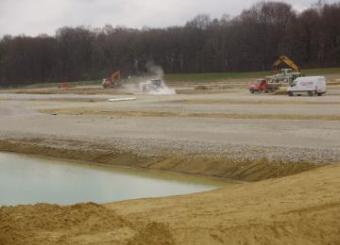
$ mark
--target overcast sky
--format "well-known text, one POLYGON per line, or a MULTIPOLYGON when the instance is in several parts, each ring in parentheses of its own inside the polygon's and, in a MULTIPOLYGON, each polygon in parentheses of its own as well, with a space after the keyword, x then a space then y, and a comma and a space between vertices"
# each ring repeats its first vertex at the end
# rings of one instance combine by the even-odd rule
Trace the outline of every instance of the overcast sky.
MULTIPOLYGON (((7 34, 16 35, 20 34, 35 35, 45 33, 50 34, 54 34, 59 27, 68 26, 82 26, 101 27, 106 24, 117 25, 140 28, 145 26, 150 27, 163 27, 183 24, 198 14, 208 14, 212 17, 220 18, 224 13, 234 17, 239 14, 243 9, 248 8, 259 0, 0 0, 0 36, 7 34)), ((310 6, 318 0, 284 0, 284 2, 291 3, 296 10, 301 10, 310 6)), ((334 2, 339 2, 339 0, 328 0, 329 3, 334 2)))

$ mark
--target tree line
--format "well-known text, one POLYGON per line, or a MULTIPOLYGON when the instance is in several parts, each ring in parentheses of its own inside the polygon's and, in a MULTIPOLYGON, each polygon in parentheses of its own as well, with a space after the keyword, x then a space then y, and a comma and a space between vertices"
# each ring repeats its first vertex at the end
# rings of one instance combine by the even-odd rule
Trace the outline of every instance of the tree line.
POLYGON ((207 15, 199 15, 182 26, 163 28, 152 28, 134 29, 107 25, 102 28, 70 27, 64 27, 57 30, 55 36, 41 35, 36 37, 22 36, 4 36, 0 41, 0 86, 42 82, 75 81, 100 79, 107 76, 115 70, 120 70, 124 76, 144 73, 147 62, 151 61, 161 66, 166 73, 191 73, 270 70, 274 60, 281 54, 287 55, 293 59, 302 67, 332 67, 340 64, 340 3, 330 4, 317 4, 299 13, 293 9, 291 5, 283 2, 260 2, 243 11, 239 16, 232 18, 225 16, 219 19, 212 19, 207 15))

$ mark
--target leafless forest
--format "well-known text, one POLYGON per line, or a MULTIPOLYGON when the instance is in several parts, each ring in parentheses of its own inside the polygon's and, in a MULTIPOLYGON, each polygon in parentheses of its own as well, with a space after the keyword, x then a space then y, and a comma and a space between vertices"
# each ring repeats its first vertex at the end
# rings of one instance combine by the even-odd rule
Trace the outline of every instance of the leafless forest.
MULTIPOLYGON (((145 73, 145 64, 150 61, 162 66, 166 73, 192 73, 269 70, 275 57, 281 54, 285 54, 291 57, 304 68, 317 67, 330 67, 340 65, 340 4, 317 4, 302 12, 295 11, 289 4, 281 2, 260 2, 250 8, 245 10, 238 16, 232 18, 225 16, 219 19, 212 19, 206 15, 199 15, 182 26, 178 26, 156 29, 149 28, 135 29, 124 27, 113 27, 115 23, 100 28, 78 27, 63 27, 57 30, 55 36, 43 35, 35 37, 23 36, 4 36, 0 42, 0 86, 4 86, 39 82, 72 81, 100 79, 119 69, 124 76, 145 73)), ((159 16, 155 16, 156 23, 159 16)))

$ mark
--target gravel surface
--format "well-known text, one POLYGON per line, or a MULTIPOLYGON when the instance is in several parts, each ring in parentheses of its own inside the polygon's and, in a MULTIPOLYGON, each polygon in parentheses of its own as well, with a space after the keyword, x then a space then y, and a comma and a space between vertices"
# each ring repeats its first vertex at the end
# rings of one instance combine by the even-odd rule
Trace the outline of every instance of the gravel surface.
POLYGON ((291 120, 199 118, 168 116, 151 117, 135 116, 130 117, 103 115, 55 115, 39 113, 40 109, 67 108, 91 108, 95 110, 112 111, 184 111, 205 113, 222 111, 242 114, 246 113, 261 114, 266 113, 272 115, 284 113, 295 113, 299 115, 311 114, 316 115, 340 115, 340 97, 333 96, 315 97, 301 97, 291 98, 284 96, 251 96, 241 91, 234 94, 185 95, 165 96, 138 96, 136 101, 113 103, 105 102, 111 95, 44 95, 6 94, 0 95, 0 126, 0 139, 17 138, 34 138, 72 140, 110 146, 116 149, 127 150, 134 152, 139 155, 186 154, 212 155, 239 160, 253 160, 265 158, 273 161, 327 163, 340 161, 340 123, 336 120, 291 120))

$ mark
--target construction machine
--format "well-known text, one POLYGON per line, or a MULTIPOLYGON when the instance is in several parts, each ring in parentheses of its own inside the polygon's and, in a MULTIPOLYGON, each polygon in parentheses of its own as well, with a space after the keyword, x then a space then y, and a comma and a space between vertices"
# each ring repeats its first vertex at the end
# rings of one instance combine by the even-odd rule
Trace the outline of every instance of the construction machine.
POLYGON ((300 72, 300 68, 296 65, 294 61, 291 60, 291 59, 284 55, 281 56, 277 59, 279 60, 277 60, 273 63, 273 67, 272 65, 274 72, 275 70, 278 71, 280 66, 280 65, 285 64, 289 67, 295 72, 300 72))
POLYGON ((156 91, 161 88, 164 87, 164 81, 160 79, 152 79, 145 82, 140 83, 140 90, 145 93, 146 92, 156 91))
POLYGON ((250 93, 254 94, 255 92, 258 93, 265 93, 274 92, 280 88, 280 84, 268 83, 266 79, 257 79, 255 82, 249 85, 249 89, 250 93))
POLYGON ((296 63, 286 56, 282 55, 274 62, 272 67, 275 74, 271 76, 265 77, 267 78, 258 79, 254 82, 250 84, 249 89, 250 93, 255 93, 255 92, 259 93, 266 92, 264 93, 274 92, 279 89, 283 85, 291 85, 295 79, 302 76, 300 69, 296 64, 296 63), (284 66, 290 68, 281 68, 284 66))
POLYGON ((120 71, 115 71, 117 72, 113 72, 110 77, 103 79, 102 85, 104 89, 109 88, 117 88, 121 86, 121 75, 120 71))
POLYGON ((282 55, 274 62, 272 67, 274 72, 276 72, 276 74, 272 76, 268 77, 269 83, 283 83, 290 84, 298 77, 302 76, 300 69, 293 60, 284 55, 282 55), (282 65, 290 67, 288 68, 282 68, 280 71, 280 67, 282 67, 282 65))

